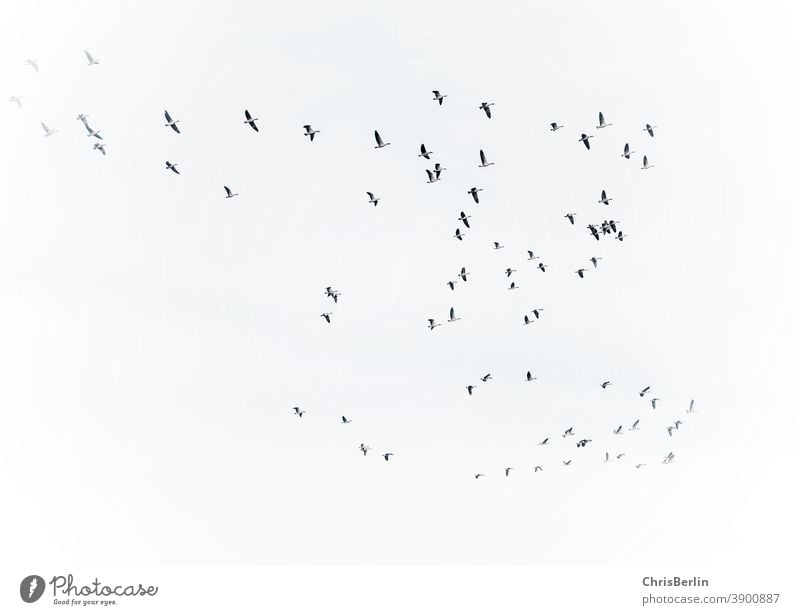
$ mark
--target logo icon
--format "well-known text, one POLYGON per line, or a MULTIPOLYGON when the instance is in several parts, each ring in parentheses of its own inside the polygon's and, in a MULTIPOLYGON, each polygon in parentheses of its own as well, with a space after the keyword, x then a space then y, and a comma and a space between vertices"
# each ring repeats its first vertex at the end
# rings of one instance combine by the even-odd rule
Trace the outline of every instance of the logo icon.
POLYGON ((20 595, 23 601, 27 603, 32 603, 37 601, 43 594, 45 590, 45 581, 40 575, 29 575, 23 579, 20 585, 20 595))

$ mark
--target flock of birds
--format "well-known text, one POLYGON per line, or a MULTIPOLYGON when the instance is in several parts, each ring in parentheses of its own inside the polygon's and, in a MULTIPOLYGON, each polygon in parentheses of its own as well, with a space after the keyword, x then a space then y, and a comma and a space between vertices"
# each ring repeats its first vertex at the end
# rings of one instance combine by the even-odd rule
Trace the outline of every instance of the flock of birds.
MULTIPOLYGON (((606 219, 601 222, 586 224, 590 236, 596 240, 609 236, 622 242, 626 235, 620 230, 621 222, 613 219, 606 219)), ((93 140, 92 147, 105 157, 106 145, 102 135, 89 124, 89 115, 81 113, 76 116, 86 130, 86 136, 93 140)), ((452 236, 459 241, 464 241, 467 231, 471 229, 471 215, 461 210, 457 219, 460 224, 452 236)), ((561 432, 562 442, 573 437, 577 449, 583 449, 592 443, 592 438, 584 436, 578 437, 572 426, 561 432)), ((431 184, 442 180, 447 168, 437 161, 431 169, 425 168, 427 183, 431 184)), ((534 324, 543 317, 544 308, 537 307, 524 314, 522 320, 523 326, 534 324)), ((626 431, 621 423, 608 428, 612 436, 621 436, 625 431, 634 432, 639 431, 640 419, 636 419, 626 431)), ((458 282, 467 283, 469 274, 466 267, 462 267, 453 280, 448 280, 446 284, 453 292, 458 282)), ((638 397, 648 399, 651 410, 656 411, 659 398, 651 395, 651 387, 647 386, 638 391, 638 397)), ((683 424, 682 419, 674 419, 663 425, 667 438, 672 438, 683 424)), ((180 121, 164 110, 165 127, 181 135, 180 121)), ((243 124, 259 133, 258 118, 245 108, 243 124)), ((527 250, 527 260, 533 263, 540 272, 545 273, 548 267, 532 250, 527 250)), ((483 169, 494 166, 483 149, 479 149, 477 167, 483 169)), ((376 129, 373 134, 376 151, 391 146, 391 142, 385 140, 376 129)), ((337 304, 342 293, 330 285, 324 289, 324 296, 337 304)), ((301 134, 312 142, 320 132, 306 123, 301 134)), ((466 191, 475 205, 480 203, 481 187, 473 186, 466 191)), ((477 108, 490 120, 494 102, 483 101, 477 108)), ((429 162, 434 153, 422 142, 417 156, 429 162)), ((613 200, 603 188, 597 201, 602 207, 610 206, 613 200)), ((509 267, 504 272, 510 283, 508 290, 512 291, 518 288, 512 277, 517 270, 509 267)), ((606 451, 602 459, 607 463, 623 458, 627 453, 611 453, 606 451)), ((612 126, 600 111, 596 128, 603 131, 612 126)), ((592 134, 581 133, 578 142, 590 151, 592 134)), ((441 107, 448 95, 433 89, 433 101, 441 107)), ((454 307, 450 307, 446 322, 452 324, 461 320, 454 307)), ((167 160, 164 165, 167 171, 179 175, 178 163, 167 160)), ((373 192, 367 191, 368 203, 376 208, 381 199, 373 192)), ((628 161, 635 152, 626 141, 621 156, 628 161)), ((434 318, 427 318, 427 327, 431 332, 443 325, 434 318)), ((89 67, 98 65, 99 61, 86 49, 84 53, 89 67)), ((655 137, 656 125, 646 123, 642 129, 651 138, 655 137)), ((41 122, 45 137, 51 137, 59 131, 41 122)), ((664 465, 674 462, 675 456, 671 450, 660 460, 664 465)), ((365 458, 372 448, 363 442, 358 445, 358 450, 365 458)), ((319 315, 328 325, 332 324, 333 312, 325 311, 319 315)), ((472 383, 465 386, 468 396, 473 397, 479 385, 472 383)), ((563 217, 574 227, 577 214, 568 211, 563 217)), ((583 280, 589 270, 588 266, 578 268, 574 273, 583 280)), ((302 419, 306 411, 295 405, 292 410, 297 419, 302 419)), ((644 154, 641 171, 655 168, 644 154)), ((522 380, 529 383, 536 381, 537 377, 527 370, 522 380)), ((238 196, 229 186, 223 186, 226 199, 238 196)), ((553 121, 548 128, 553 134, 565 127, 553 121)), ((39 65, 35 60, 27 60, 26 64, 39 74, 39 65)), ((572 466, 573 458, 569 455, 560 461, 563 467, 572 466)), ((493 379, 491 373, 487 373, 479 379, 483 386, 493 379)), ((18 96, 10 96, 9 101, 22 108, 22 99, 18 96)), ((551 436, 538 441, 538 447, 551 445, 551 436)), ((593 269, 597 268, 601 257, 591 256, 590 261, 593 269)), ((603 391, 613 385, 609 379, 599 384, 603 391)), ((513 466, 503 468, 503 475, 507 477, 515 470, 513 466)), ((694 400, 691 400, 685 414, 694 414, 694 400)), ((388 463, 394 452, 385 452, 380 455, 388 463)), ((341 415, 340 423, 347 426, 353 420, 341 415)), ((544 472, 544 465, 534 465, 533 473, 544 472)), ((493 250, 500 250, 505 247, 499 242, 493 242, 493 250)), ((473 474, 475 479, 485 478, 486 474, 480 472, 473 474)), ((647 464, 639 462, 634 467, 638 469, 647 464)))

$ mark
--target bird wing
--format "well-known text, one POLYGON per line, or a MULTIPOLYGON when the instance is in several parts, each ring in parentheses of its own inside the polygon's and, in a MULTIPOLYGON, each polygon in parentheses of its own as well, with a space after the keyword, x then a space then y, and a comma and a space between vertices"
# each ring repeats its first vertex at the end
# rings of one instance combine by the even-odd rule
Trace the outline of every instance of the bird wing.
POLYGON ((45 132, 48 133, 50 132, 50 129, 42 122, 40 122, 41 125, 45 132))
POLYGON ((491 111, 489 106, 487 104, 484 109, 488 118, 491 118, 491 111))
POLYGON ((374 131, 374 136, 376 141, 379 146, 384 144, 377 130, 374 131))
POLYGON ((451 307, 449 312, 451 320, 452 319, 454 319, 455 315, 454 309, 455 308, 451 307))
POLYGON ((249 110, 246 109, 245 111, 245 115, 247 122, 251 122, 252 120, 252 116, 249 111, 249 110))
POLYGON ((426 172, 428 176, 429 182, 433 182, 434 180, 434 173, 431 171, 427 169, 426 168, 426 172))
POLYGON ((372 192, 367 191, 367 194, 370 200, 374 200, 374 196, 372 192))
POLYGON ((94 62, 94 60, 90 53, 89 54, 88 50, 84 50, 85 56, 86 56, 88 61, 90 62, 94 62))
POLYGON ((481 163, 485 165, 486 163, 486 158, 483 150, 481 149, 479 153, 480 153, 480 155, 481 163))
POLYGON ((599 112, 599 123, 601 126, 605 124, 604 118, 604 114, 601 112, 599 112))
POLYGON ((168 123, 172 123, 173 120, 172 119, 168 111, 165 110, 164 114, 166 119, 168 123))
POLYGON ((232 195, 232 192, 228 186, 224 186, 225 191, 229 197, 230 196, 232 195))
POLYGON ((648 166, 648 160, 646 154, 643 158, 643 166, 646 167, 648 166))
POLYGON ((626 143, 624 147, 624 150, 625 154, 629 154, 630 151, 629 144, 626 143))

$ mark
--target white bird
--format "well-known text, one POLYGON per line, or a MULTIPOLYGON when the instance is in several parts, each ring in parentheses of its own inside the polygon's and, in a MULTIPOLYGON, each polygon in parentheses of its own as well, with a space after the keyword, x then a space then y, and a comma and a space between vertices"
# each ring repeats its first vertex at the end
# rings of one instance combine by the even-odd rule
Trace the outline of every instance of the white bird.
POLYGON ((381 137, 377 130, 375 130, 374 133, 374 137, 377 144, 374 148, 377 149, 383 148, 391 144, 390 142, 384 143, 384 142, 381 137))
POLYGON ((490 166, 494 164, 493 162, 487 162, 487 159, 483 150, 481 149, 479 152, 481 163, 478 168, 482 168, 490 166))
POLYGON ((176 174, 180 174, 177 168, 177 164, 166 161, 166 169, 171 170, 172 172, 176 174))
POLYGON ((231 189, 227 186, 223 186, 226 193, 226 197, 224 198, 232 198, 239 195, 237 193, 233 193, 231 189))
POLYGON ((593 138, 593 135, 587 135, 584 133, 582 133, 579 142, 583 142, 583 143, 588 151, 590 148, 589 138, 593 138))
POLYGON ((563 126, 557 124, 557 122, 552 122, 550 125, 550 130, 554 132, 561 128, 563 128, 563 126))
POLYGON ((454 322, 461 319, 460 318, 455 316, 455 312, 453 307, 451 307, 449 313, 449 317, 448 322, 454 322))
POLYGON ((652 168, 656 165, 651 165, 649 164, 647 156, 645 156, 647 155, 643 156, 643 165, 640 169, 645 170, 652 168))
POLYGON ((420 145, 420 152, 422 152, 416 156, 420 157, 424 157, 426 159, 430 159, 430 154, 431 154, 435 153, 427 150, 424 143, 420 145))
POLYGON ((29 59, 27 60, 26 61, 26 65, 31 66, 35 71, 37 74, 39 71, 39 69, 37 61, 29 59))
POLYGON ((531 372, 527 370, 526 375, 526 381, 529 382, 533 381, 537 379, 537 377, 533 376, 531 372))
POLYGON ((22 102, 20 97, 16 96, 10 96, 8 100, 17 104, 19 108, 22 108, 22 102))
POLYGON ((605 121, 604 114, 601 112, 599 112, 598 120, 598 124, 597 128, 599 129, 607 127, 613 125, 609 123, 607 124, 605 121))
POLYGON ((472 187, 468 192, 472 197, 475 203, 479 203, 479 199, 478 192, 482 191, 484 189, 480 188, 472 187))
POLYGON ((494 103, 482 102, 479 108, 483 110, 488 118, 492 118, 491 113, 490 107, 494 105, 494 103))
POLYGON ((605 205, 609 205, 611 200, 613 200, 613 198, 611 198, 607 197, 606 191, 602 189, 600 199, 599 198, 598 203, 605 205))
POLYGON ((443 100, 446 96, 447 98, 447 94, 442 94, 437 90, 433 90, 432 92, 434 96, 433 100, 438 102, 441 107, 443 100))
POLYGON ((651 137, 654 137, 654 129, 658 127, 655 125, 646 124, 644 129, 642 130, 647 132, 651 137))
POLYGON ((378 202, 379 202, 380 198, 376 198, 372 192, 368 191, 365 193, 368 195, 369 199, 369 203, 374 204, 372 205, 377 206, 378 202))
POLYGON ((95 59, 90 53, 88 50, 84 50, 84 53, 86 57, 88 62, 88 66, 99 64, 99 60, 95 59))
POLYGON ((635 151, 630 150, 629 144, 627 142, 624 147, 624 152, 620 155, 627 159, 630 159, 631 154, 635 153, 635 151))
POLYGON ((45 133, 44 137, 48 137, 51 136, 57 132, 59 131, 56 129, 50 129, 47 125, 42 122, 40 122, 40 124, 45 133))
POLYGON ((96 143, 93 144, 93 149, 100 151, 104 156, 106 155, 105 146, 104 144, 96 143))
POLYGON ((311 127, 311 125, 303 125, 304 131, 305 129, 304 135, 309 137, 312 143, 314 139, 314 135, 320 132, 319 130, 316 130, 311 127))
POLYGON ((248 124, 254 131, 259 132, 258 126, 257 126, 256 122, 260 118, 253 118, 249 110, 245 109, 245 119, 243 123, 248 124))
POLYGON ((171 116, 167 110, 164 111, 165 118, 167 122, 165 125, 171 127, 176 133, 180 133, 180 131, 176 124, 181 120, 173 120, 171 116))

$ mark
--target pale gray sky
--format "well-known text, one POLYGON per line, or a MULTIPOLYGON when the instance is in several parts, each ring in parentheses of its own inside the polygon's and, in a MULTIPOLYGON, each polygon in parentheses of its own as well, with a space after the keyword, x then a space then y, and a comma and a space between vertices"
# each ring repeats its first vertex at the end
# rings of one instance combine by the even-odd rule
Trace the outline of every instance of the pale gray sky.
POLYGON ((778 2, 749 7, 720 2, 615 3, 386 2, 324 2, 108 3, 6 2, 0 22, 0 82, 3 97, 21 95, 23 108, 7 102, 0 113, 4 182, 0 244, 2 257, 0 487, 7 496, 3 544, 16 560, 125 563, 710 563, 777 556, 776 544, 798 512, 793 479, 798 421, 790 387, 796 371, 796 198, 788 183, 795 169, 794 10, 778 2), (590 240, 584 225, 609 217, 624 221, 625 242, 590 240), (447 168, 442 181, 428 186, 417 151, 422 141, 447 168), (108 144, 107 158, 93 150, 76 114, 85 112, 108 144), (595 441, 580 452, 558 436, 568 426, 595 441), (473 216, 464 243, 452 238, 461 209, 473 216), (426 318, 445 321, 451 304, 463 320, 428 332, 426 318), (661 401, 655 413, 635 392, 648 383, 661 401), (473 275, 453 293, 445 285, 464 264, 473 275), (613 438, 610 429, 638 418, 643 430, 613 438), (594 255, 604 259, 583 281, 572 273, 594 255), (522 315, 533 307, 545 307, 541 322, 523 328, 522 315), (542 275, 525 257, 532 248, 551 268, 542 275), (261 120, 258 135, 242 123, 245 107, 261 120), (163 126, 164 108, 180 121, 180 136, 163 126), (312 145, 301 133, 306 122, 322 131, 312 145), (343 292, 336 306, 322 295, 327 284, 343 292), (516 268, 517 291, 507 292, 506 267, 516 268), (623 461, 603 465, 604 451, 628 453, 623 461), (595 135, 590 153, 576 141, 581 131, 595 135), (672 439, 664 428, 677 417, 686 422, 672 439), (484 100, 496 102, 490 121, 476 107, 484 100), (465 192, 473 184, 484 189, 477 207, 465 192), (441 108, 430 99, 432 88, 449 94, 441 108), (606 209, 596 203, 603 188, 615 199, 606 209), (637 152, 629 162, 619 156, 626 140, 637 152), (477 169, 480 147, 496 165, 477 169), (373 150, 376 127, 391 147, 373 150), (82 49, 89 49, 101 64, 87 68, 82 49), (599 109, 614 126, 595 130, 599 109), (165 159, 178 163, 180 177, 163 170, 165 159), (377 209, 367 204, 367 189, 382 197, 377 209), (641 131, 646 121, 659 126, 655 139, 641 131), (668 468, 658 463, 671 449, 678 459, 668 468), (45 140, 38 122, 60 131, 45 140), (373 446, 367 459, 356 450, 361 441, 373 446), (301 421, 290 413, 295 404, 308 410, 301 421), (535 443, 548 435, 555 444, 545 451, 535 443), (642 152, 657 168, 641 172, 642 152), (691 397, 701 413, 683 415, 691 397), (240 194, 225 201, 223 183, 240 194), (577 211, 576 228, 562 216, 577 211), (539 380, 522 382, 528 368, 539 380), (318 316, 333 311, 330 327, 318 316), (388 465, 377 454, 395 452, 388 465))

